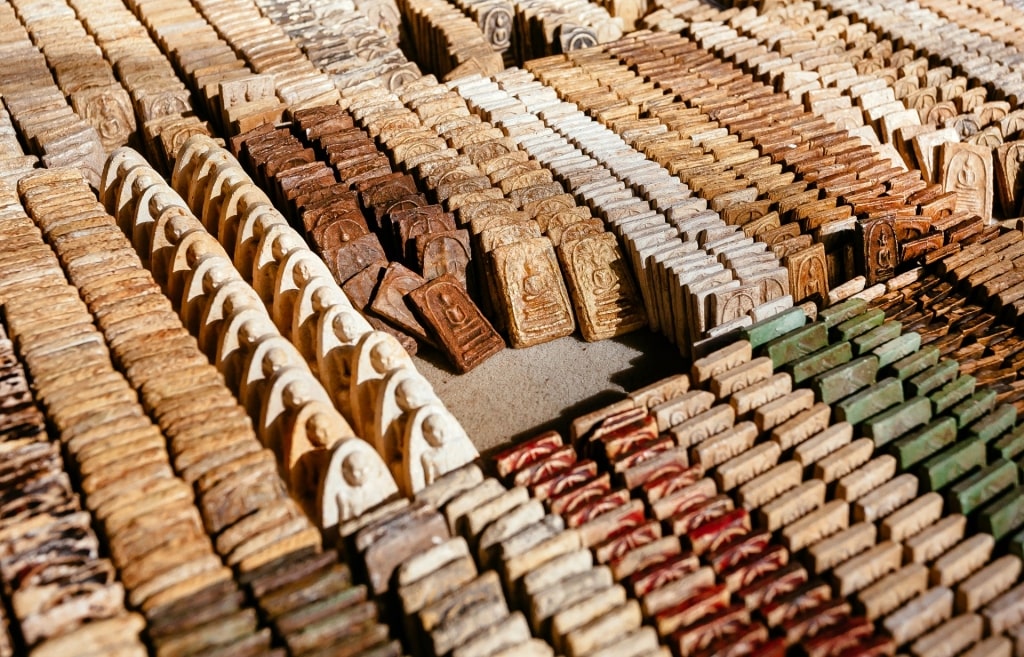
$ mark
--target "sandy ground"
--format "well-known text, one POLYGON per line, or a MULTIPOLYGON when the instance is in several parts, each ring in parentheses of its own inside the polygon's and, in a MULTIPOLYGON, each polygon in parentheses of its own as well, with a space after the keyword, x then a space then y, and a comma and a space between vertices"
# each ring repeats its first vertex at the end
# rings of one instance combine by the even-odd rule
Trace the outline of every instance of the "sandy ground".
POLYGON ((525 439, 549 428, 566 432, 571 419, 622 398, 624 391, 634 390, 669 375, 683 371, 687 364, 674 347, 660 335, 644 330, 617 338, 589 344, 574 336, 525 349, 506 349, 467 374, 458 375, 438 352, 426 347, 416 356, 417 366, 447 406, 459 419, 482 453, 525 439))

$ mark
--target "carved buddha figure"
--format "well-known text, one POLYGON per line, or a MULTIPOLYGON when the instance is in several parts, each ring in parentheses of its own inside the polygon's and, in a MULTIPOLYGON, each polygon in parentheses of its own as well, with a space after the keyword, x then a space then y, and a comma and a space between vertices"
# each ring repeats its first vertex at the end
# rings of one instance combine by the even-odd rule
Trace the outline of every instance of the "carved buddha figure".
POLYGON ((263 337, 274 333, 274 328, 267 318, 256 309, 250 307, 232 314, 225 324, 219 340, 215 364, 231 390, 239 390, 243 380, 247 358, 254 350, 259 340, 263 337))
MULTIPOLYGON (((264 377, 260 394, 259 420, 257 424, 257 431, 266 447, 282 458, 282 444, 284 428, 287 424, 288 412, 286 391, 290 385, 296 393, 296 399, 303 402, 316 400, 321 402, 325 408, 332 408, 330 400, 323 389, 313 377, 296 352, 292 349, 289 363, 278 361, 265 363, 264 377)), ((346 425, 345 421, 335 412, 339 424, 346 425)), ((283 338, 276 336, 284 344, 283 338)))
POLYGON ((203 154, 219 146, 209 135, 193 135, 184 142, 177 152, 177 158, 172 172, 171 183, 175 191, 185 199, 193 172, 198 165, 203 154))
POLYGON ((332 450, 330 459, 322 478, 319 493, 319 517, 322 528, 327 532, 373 508, 396 495, 398 488, 379 455, 364 441, 358 438, 348 438, 337 443, 332 450))
POLYGON ((197 163, 187 182, 187 193, 178 190, 192 211, 198 215, 201 215, 207 187, 218 166, 230 163, 235 160, 228 152, 217 147, 207 151, 199 156, 197 163))
POLYGON ((948 120, 955 118, 957 115, 957 111, 952 101, 938 101, 929 106, 925 112, 924 123, 933 123, 941 126, 948 120))
POLYGON ((399 368, 391 372, 382 380, 380 392, 377 396, 372 435, 366 437, 380 454, 390 469, 399 477, 396 471, 396 463, 400 459, 405 425, 410 418, 413 411, 430 403, 440 403, 430 384, 420 375, 412 369, 399 368))
POLYGON ((237 240, 238 230, 243 217, 252 215, 254 210, 259 207, 269 208, 270 202, 265 193, 252 183, 251 179, 246 178, 232 185, 226 192, 220 206, 216 226, 207 225, 209 230, 217 236, 228 252, 233 254, 237 240))
POLYGON ((288 227, 283 227, 278 230, 267 231, 259 242, 252 271, 252 286, 269 307, 274 302, 275 283, 280 266, 288 255, 297 250, 305 250, 305 244, 301 237, 288 227))
POLYGON ((122 147, 113 151, 107 160, 102 173, 99 191, 99 197, 104 206, 111 215, 118 216, 117 207, 117 190, 132 169, 142 167, 139 171, 152 169, 147 161, 134 149, 127 147, 122 147))
POLYGON ((513 28, 513 16, 509 6, 498 3, 483 8, 484 15, 482 19, 482 31, 493 48, 500 53, 510 48, 513 28))
POLYGON ((811 253, 799 259, 795 279, 795 286, 796 296, 795 301, 802 302, 815 297, 826 298, 828 293, 827 282, 827 268, 824 258, 823 248, 820 252, 811 253))
POLYGON ((431 315, 444 318, 447 323, 446 331, 450 331, 453 345, 466 361, 474 362, 481 352, 492 349, 494 332, 463 290, 455 283, 448 280, 434 282, 424 297, 425 306, 431 315))
POLYGON ((522 280, 522 299, 526 307, 527 317, 545 314, 553 309, 551 304, 545 304, 542 299, 547 288, 547 284, 551 278, 550 273, 547 269, 532 262, 527 262, 524 266, 524 276, 522 280))
POLYGON ((230 262, 211 249, 212 245, 209 241, 196 241, 187 246, 185 252, 185 262, 187 269, 184 275, 180 295, 172 300, 178 307, 184 325, 194 336, 197 332, 200 309, 205 299, 206 285, 205 278, 215 269, 221 270, 216 276, 223 280, 234 270, 230 262))
POLYGON ((533 238, 516 244, 496 247, 493 252, 497 269, 499 286, 506 297, 506 310, 508 314, 510 337, 514 347, 527 346, 572 332, 575 326, 565 285, 557 264, 554 251, 546 238, 533 238))
POLYGON ((125 145, 136 126, 135 117, 131 107, 131 102, 125 91, 119 87, 113 90, 109 88, 97 87, 91 89, 86 89, 72 95, 72 102, 80 116, 95 128, 105 149, 109 151, 117 147, 125 145))
POLYGON ((356 9, 365 15, 371 24, 384 32, 393 40, 398 39, 398 31, 401 24, 401 15, 396 4, 390 0, 357 0, 356 9))
POLYGON ((445 274, 452 274, 464 287, 467 282, 467 271, 470 255, 465 244, 453 235, 441 235, 431 238, 420 237, 420 239, 428 239, 424 248, 421 260, 424 279, 431 280, 445 274))
POLYGON ((311 515, 316 513, 318 501, 318 490, 326 468, 330 450, 317 443, 319 439, 327 437, 327 429, 321 415, 315 413, 302 424, 295 424, 286 431, 283 449, 286 461, 286 477, 293 495, 305 511, 311 515))
POLYGON ((471 462, 479 455, 462 427, 448 411, 443 411, 426 413, 421 425, 424 439, 431 448, 421 456, 424 477, 424 484, 429 485, 445 474, 471 462))
POLYGON ((266 398, 265 391, 270 380, 284 368, 299 366, 293 351, 289 350, 278 335, 272 333, 262 335, 256 339, 254 343, 245 345, 248 351, 243 362, 242 376, 240 381, 238 398, 256 425, 261 415, 261 410, 266 398))
POLYGON ((947 191, 955 191, 957 195, 956 207, 958 211, 965 211, 985 217, 986 206, 984 195, 990 187, 990 183, 988 179, 988 168, 979 153, 964 149, 960 149, 950 158, 946 167, 944 185, 947 191))
POLYGON ((886 280, 892 276, 898 263, 897 242, 895 231, 892 223, 883 218, 868 224, 865 234, 865 246, 868 260, 866 271, 868 283, 873 284, 886 280))
MULTIPOLYGON (((293 420, 303 406, 314 400, 310 389, 311 381, 298 379, 286 383, 282 390, 282 410, 287 419, 285 423, 286 431, 282 433, 280 445, 282 447, 281 454, 284 459, 286 466, 290 463, 289 458, 289 434, 292 428, 304 433, 306 427, 306 422, 300 422, 296 425, 293 420)), ((301 436, 305 442, 308 437, 308 446, 313 448, 316 434, 310 436, 301 436)))
POLYGON ((272 318, 285 337, 291 337, 293 322, 297 301, 304 286, 316 276, 325 277, 330 275, 326 268, 316 267, 323 262, 310 251, 304 248, 296 248, 286 255, 280 263, 273 286, 271 313, 272 318))
POLYGON ((580 282, 585 284, 597 307, 614 307, 618 299, 618 288, 624 272, 616 264, 621 265, 621 260, 617 258, 614 248, 602 237, 580 239, 579 243, 569 247, 569 259, 580 274, 580 282))
POLYGON ((211 179, 206 192, 201 212, 198 216, 208 231, 215 233, 219 230, 221 207, 229 192, 242 182, 251 181, 249 177, 237 162, 230 162, 218 168, 211 179))
POLYGON ((351 379, 356 343, 371 330, 364 319, 353 310, 346 310, 338 305, 333 305, 321 315, 318 327, 316 353, 316 359, 319 377, 337 407, 348 420, 354 424, 351 379))
POLYGON ((402 367, 412 367, 411 358, 395 337, 383 332, 373 331, 362 336, 352 352, 350 387, 350 401, 354 427, 359 435, 371 435, 373 415, 380 382, 385 375, 395 369, 402 367))
POLYGON ((324 297, 330 295, 334 291, 333 281, 320 276, 312 276, 298 290, 291 318, 290 336, 293 342, 306 359, 315 374, 319 371, 316 348, 317 344, 317 330, 320 318, 325 310, 331 306, 330 300, 325 303, 324 297))
POLYGON ((316 494, 330 450, 342 440, 354 437, 350 427, 334 408, 326 403, 310 390, 310 382, 292 381, 284 389, 285 420, 281 444, 281 450, 285 471, 293 493, 298 496, 304 507, 316 512, 316 494))
POLYGON ((169 88, 162 91, 148 91, 139 98, 140 117, 145 123, 163 117, 179 116, 192 110, 188 95, 185 90, 169 88))
MULTIPOLYGON (((233 252, 233 264, 243 276, 251 276, 254 269, 258 249, 265 240, 269 246, 277 234, 290 229, 286 224, 281 216, 270 208, 263 206, 254 206, 251 210, 244 214, 236 232, 236 240, 233 252)), ((268 248, 267 257, 271 255, 268 248)))
MULTIPOLYGON (((248 353, 245 349, 246 343, 240 333, 243 325, 248 321, 255 321, 259 323, 260 335, 279 335, 267 315, 266 310, 249 289, 248 294, 236 295, 236 299, 232 299, 224 308, 224 316, 217 326, 216 344, 214 362, 223 373, 224 363, 232 358, 237 350, 242 349, 242 364, 248 353)), ((238 381, 242 381, 241 368, 238 381)))
POLYGON ((226 268, 214 268, 206 272, 203 281, 203 300, 200 307, 198 329, 195 334, 200 347, 207 355, 213 357, 223 321, 231 314, 225 311, 225 301, 234 295, 240 298, 233 300, 231 307, 237 309, 245 305, 243 298, 255 303, 260 303, 249 286, 239 279, 236 273, 226 268))
POLYGON ((342 247, 356 239, 368 234, 366 225, 350 218, 329 215, 325 215, 320 218, 317 224, 308 236, 321 252, 325 252, 342 247))
POLYGON ((415 410, 406 425, 401 456, 401 484, 406 494, 411 494, 429 485, 445 474, 472 462, 479 455, 462 427, 444 407, 437 404, 429 404, 415 410))
POLYGON ((181 208, 172 207, 162 214, 155 225, 148 244, 150 269, 156 282, 164 288, 165 293, 169 293, 170 276, 172 272, 172 257, 176 246, 189 234, 197 231, 201 234, 205 234, 200 225, 181 208))
POLYGON ((784 269, 777 269, 759 277, 754 277, 760 289, 761 298, 766 302, 774 300, 789 294, 789 284, 788 271, 784 269))
POLYGON ((163 182, 155 171, 140 167, 128 173, 130 177, 121 186, 118 201, 120 209, 117 218, 118 227, 128 236, 143 262, 148 262, 153 225, 159 213, 149 204, 151 200, 163 186, 163 182))

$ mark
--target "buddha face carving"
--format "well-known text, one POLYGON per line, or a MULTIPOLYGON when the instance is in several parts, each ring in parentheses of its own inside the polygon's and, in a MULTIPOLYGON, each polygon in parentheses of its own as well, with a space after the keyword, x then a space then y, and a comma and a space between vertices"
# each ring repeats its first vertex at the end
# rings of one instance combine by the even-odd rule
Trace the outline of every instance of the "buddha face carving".
POLYGON ((362 332, 362 328, 359 323, 357 318, 350 312, 344 311, 338 313, 334 319, 332 325, 336 335, 345 343, 353 343, 358 340, 362 332))
POLYGON ((376 371, 383 374, 388 372, 402 364, 399 351, 391 341, 383 341, 373 346, 370 355, 371 363, 376 371))
POLYGON ((434 413, 427 416, 423 422, 423 434, 425 439, 432 447, 439 448, 443 447, 449 441, 452 436, 452 430, 449 422, 446 421, 444 417, 439 414, 434 413))
POLYGON ((364 453, 360 450, 356 450, 347 456, 344 460, 342 466, 342 473, 345 481, 349 486, 356 487, 364 485, 369 480, 372 475, 372 464, 364 453))
POLYGON ((432 390, 428 384, 416 376, 412 376, 401 381, 398 385, 395 392, 396 400, 400 408, 404 411, 408 411, 423 406, 432 401, 435 397, 432 390))

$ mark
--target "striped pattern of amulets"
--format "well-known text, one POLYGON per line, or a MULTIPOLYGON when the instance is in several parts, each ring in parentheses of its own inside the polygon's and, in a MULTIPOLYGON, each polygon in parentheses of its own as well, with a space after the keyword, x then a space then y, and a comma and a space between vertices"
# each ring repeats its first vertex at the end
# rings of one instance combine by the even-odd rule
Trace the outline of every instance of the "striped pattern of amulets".
POLYGON ((0 5, 0 584, 0 657, 896 657, 1024 656, 1024 138, 1024 3, 999 0, 13 0, 0 5), (613 374, 599 396, 547 375, 518 383, 513 364, 539 363, 567 345, 598 362, 608 344, 630 344, 643 353, 630 384, 613 374), (480 391, 469 410, 499 427, 514 413, 519 384, 557 402, 553 416, 499 442, 477 428, 453 393, 481 372, 508 380, 505 400, 480 391))

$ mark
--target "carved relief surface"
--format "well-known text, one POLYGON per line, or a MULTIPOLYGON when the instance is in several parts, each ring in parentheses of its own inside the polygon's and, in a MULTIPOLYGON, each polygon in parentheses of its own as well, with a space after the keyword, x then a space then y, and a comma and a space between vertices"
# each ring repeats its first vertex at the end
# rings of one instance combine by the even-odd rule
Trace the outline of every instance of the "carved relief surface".
POLYGON ((879 218, 860 220, 857 225, 858 256, 859 268, 867 280, 867 285, 873 285, 887 280, 893 276, 898 260, 898 244, 893 219, 889 217, 879 217, 879 218))
POLYGON ((646 319, 639 294, 614 235, 607 233, 600 233, 560 244, 558 251, 575 303, 575 309, 584 339, 594 341, 626 333, 646 325, 646 319))
POLYGON ((992 218, 993 173, 992 150, 986 147, 963 143, 945 143, 941 148, 941 183, 946 191, 957 192, 956 210, 979 215, 985 219, 992 218))
POLYGON ((1024 141, 1011 141, 1000 146, 994 151, 995 161, 995 171, 1000 202, 1004 215, 1008 217, 1018 216, 1024 196, 1024 177, 1020 176, 1021 165, 1024 160, 1024 141))
POLYGON ((817 298, 827 298, 828 291, 827 264, 823 245, 819 243, 808 248, 789 255, 784 258, 784 263, 789 271, 789 278, 794 302, 801 302, 817 298))
POLYGON ((572 333, 575 325, 568 294, 558 266, 554 251, 549 241, 543 238, 535 238, 521 242, 497 247, 492 253, 497 280, 505 306, 502 310, 508 319, 510 338, 513 347, 523 347, 543 342, 572 333))

